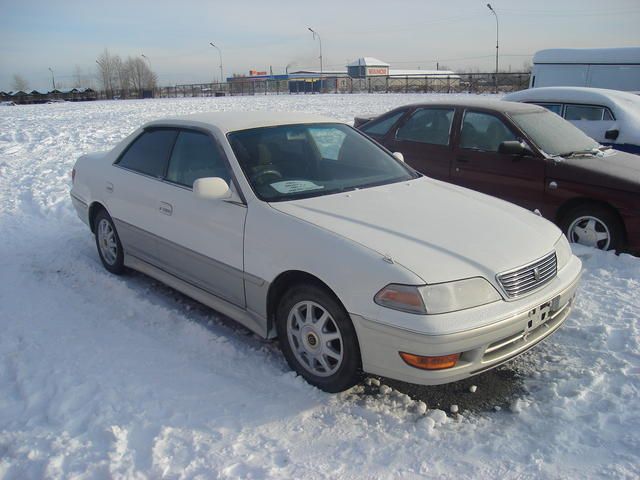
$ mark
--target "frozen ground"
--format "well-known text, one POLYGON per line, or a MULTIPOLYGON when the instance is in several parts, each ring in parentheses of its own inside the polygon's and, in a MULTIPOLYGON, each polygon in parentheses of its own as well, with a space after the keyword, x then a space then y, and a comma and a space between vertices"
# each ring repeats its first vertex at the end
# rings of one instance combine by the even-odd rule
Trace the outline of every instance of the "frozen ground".
POLYGON ((577 248, 586 268, 575 312, 557 334, 493 378, 518 385, 507 394, 488 391, 492 383, 478 378, 476 394, 455 386, 439 403, 446 411, 454 401, 461 406, 459 415, 447 415, 432 402, 424 415, 424 405, 408 397, 430 399, 430 389, 394 384, 395 389, 383 395, 376 386, 361 385, 341 395, 327 395, 290 374, 274 343, 264 342, 201 306, 137 273, 117 279, 101 269, 90 233, 76 217, 68 198, 69 172, 76 157, 90 151, 108 148, 144 121, 171 114, 222 109, 245 110, 302 110, 326 113, 348 121, 356 114, 377 113, 425 96, 395 95, 357 95, 132 101, 5 107, 0 110, 0 479, 59 478, 289 478, 300 479, 373 478, 637 478, 640 474, 640 421, 638 413, 640 378, 640 259, 577 248), (480 407, 464 408, 472 395, 484 395, 480 407))

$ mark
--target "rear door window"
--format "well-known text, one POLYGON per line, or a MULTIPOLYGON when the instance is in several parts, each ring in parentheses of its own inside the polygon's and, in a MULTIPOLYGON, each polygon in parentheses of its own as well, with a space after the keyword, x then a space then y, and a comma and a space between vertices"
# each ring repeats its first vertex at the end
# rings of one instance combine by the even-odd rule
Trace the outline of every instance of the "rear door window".
POLYGON ((575 105, 566 105, 565 112, 565 119, 571 121, 581 121, 585 120, 590 121, 598 121, 603 120, 605 108, 601 106, 575 105))
POLYGON ((177 131, 173 129, 156 129, 146 131, 137 138, 124 153, 120 158, 117 165, 137 172, 157 178, 162 178, 165 172, 170 151, 177 135, 177 131))
POLYGON ((192 131, 180 131, 171 155, 167 172, 166 179, 171 182, 191 188, 196 179, 208 177, 219 177, 229 183, 230 177, 229 171, 223 158, 221 151, 216 145, 211 137, 203 133, 192 131))
POLYGON ((440 108, 422 108, 416 110, 404 125, 397 130, 396 139, 400 141, 408 141, 438 145, 448 145, 450 132, 454 114, 454 109, 440 108))
POLYGON ((402 115, 406 112, 403 110, 385 118, 378 120, 374 120, 366 124, 366 125, 360 130, 369 135, 380 136, 385 136, 393 125, 397 122, 402 115))
POLYGON ((558 115, 562 116, 562 104, 552 103, 538 103, 536 104, 545 108, 558 115))

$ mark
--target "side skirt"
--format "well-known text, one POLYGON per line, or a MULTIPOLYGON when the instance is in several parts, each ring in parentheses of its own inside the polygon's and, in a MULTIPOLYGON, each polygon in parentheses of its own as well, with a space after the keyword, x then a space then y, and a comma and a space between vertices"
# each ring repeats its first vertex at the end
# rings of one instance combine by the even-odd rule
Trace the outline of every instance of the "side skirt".
POLYGON ((145 274, 157 280, 236 321, 263 338, 267 338, 267 320, 256 313, 238 307, 231 303, 180 279, 134 256, 125 254, 124 261, 125 266, 145 274))

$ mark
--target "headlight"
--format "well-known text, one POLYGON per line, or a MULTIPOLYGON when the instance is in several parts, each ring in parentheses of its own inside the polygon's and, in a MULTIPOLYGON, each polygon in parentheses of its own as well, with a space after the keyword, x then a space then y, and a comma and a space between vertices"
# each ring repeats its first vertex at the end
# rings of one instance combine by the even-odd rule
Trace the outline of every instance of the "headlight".
POLYGON ((554 247, 556 253, 557 263, 557 269, 559 270, 563 268, 570 260, 572 256, 572 251, 569 243, 565 235, 563 233, 560 238, 556 243, 554 247))
POLYGON ((479 306, 501 300, 501 297, 496 290, 489 282, 482 278, 477 277, 468 279, 440 284, 428 285, 420 288, 429 314, 438 314, 451 312, 479 306))
POLYGON ((388 308, 416 314, 441 314, 479 306, 501 300, 500 296, 493 286, 483 278, 478 277, 463 280, 438 284, 419 286, 392 284, 388 285, 377 293, 373 300, 378 304, 388 308))

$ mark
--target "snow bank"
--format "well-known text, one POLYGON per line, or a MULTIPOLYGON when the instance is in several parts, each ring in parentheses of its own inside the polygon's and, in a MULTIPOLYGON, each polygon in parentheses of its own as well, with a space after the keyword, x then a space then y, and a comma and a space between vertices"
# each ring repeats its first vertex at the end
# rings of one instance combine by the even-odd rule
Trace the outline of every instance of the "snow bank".
POLYGON ((468 478, 532 478, 639 477, 640 423, 637 407, 640 373, 638 340, 640 311, 640 260, 576 247, 586 266, 576 310, 559 332, 517 363, 527 393, 512 400, 511 408, 472 414, 461 408, 454 416, 429 407, 391 388, 379 394, 380 382, 372 381, 339 395, 326 395, 290 373, 275 344, 262 341, 228 320, 139 274, 116 278, 101 269, 90 234, 75 216, 68 198, 69 172, 76 157, 87 152, 108 148, 143 122, 164 116, 212 110, 301 110, 336 116, 350 122, 356 114, 378 114, 398 105, 426 98, 418 95, 330 95, 105 102, 24 106, 4 110, 0 123, 0 479, 51 478, 417 478, 422 476, 468 478), (370 387, 379 393, 363 394, 370 387))

